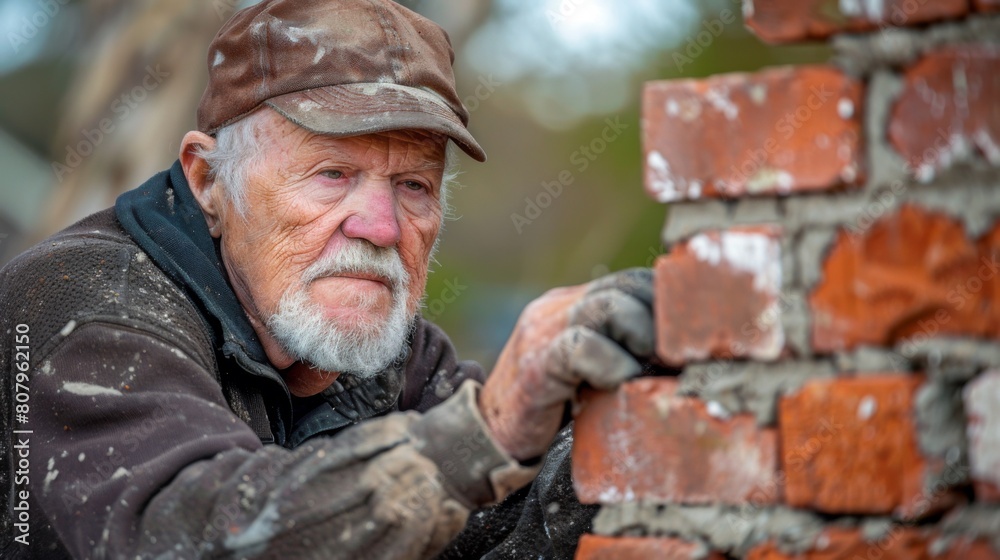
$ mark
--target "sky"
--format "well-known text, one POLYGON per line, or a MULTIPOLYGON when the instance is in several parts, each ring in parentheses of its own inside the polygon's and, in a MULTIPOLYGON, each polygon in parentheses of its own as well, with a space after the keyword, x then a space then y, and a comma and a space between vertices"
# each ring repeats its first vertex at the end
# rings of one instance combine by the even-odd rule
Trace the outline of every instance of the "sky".
POLYGON ((482 73, 494 73, 499 81, 521 83, 527 109, 536 120, 549 128, 566 129, 591 116, 612 113, 630 103, 634 94, 636 75, 648 66, 650 59, 664 50, 679 44, 700 19, 702 12, 693 0, 530 0, 495 0, 493 15, 470 39, 466 49, 473 68, 482 73))

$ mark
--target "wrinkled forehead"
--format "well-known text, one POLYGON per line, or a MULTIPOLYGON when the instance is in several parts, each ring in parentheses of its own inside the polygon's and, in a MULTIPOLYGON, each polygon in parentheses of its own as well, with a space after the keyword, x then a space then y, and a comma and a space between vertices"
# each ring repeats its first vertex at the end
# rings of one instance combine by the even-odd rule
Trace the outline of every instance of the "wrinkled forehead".
POLYGON ((375 157, 380 160, 384 158, 398 165, 404 165, 413 170, 424 169, 443 169, 445 166, 448 138, 438 133, 420 130, 395 130, 382 132, 351 136, 335 136, 320 134, 313 134, 310 141, 323 148, 360 157, 375 157))

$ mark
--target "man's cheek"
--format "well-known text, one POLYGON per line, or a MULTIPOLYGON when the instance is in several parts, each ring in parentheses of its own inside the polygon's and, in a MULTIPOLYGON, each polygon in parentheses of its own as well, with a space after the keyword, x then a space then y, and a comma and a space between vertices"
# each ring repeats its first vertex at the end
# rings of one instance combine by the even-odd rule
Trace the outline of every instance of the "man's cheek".
POLYGON ((407 272, 411 276, 411 280, 418 276, 426 276, 429 265, 429 259, 432 245, 427 244, 423 236, 417 235, 409 235, 404 233, 397 250, 407 272))
POLYGON ((246 288, 250 291, 255 305, 262 314, 269 315, 276 312, 281 298, 287 291, 308 288, 301 283, 305 267, 301 265, 302 257, 289 250, 289 245, 282 243, 266 243, 262 242, 247 246, 249 250, 242 261, 246 288))
POLYGON ((259 238, 258 242, 252 247, 252 256, 256 264, 267 277, 266 281, 280 283, 284 289, 291 287, 303 287, 301 281, 307 270, 321 258, 328 238, 324 238, 302 228, 282 228, 273 230, 268 236, 259 238))
POLYGON ((428 256, 438 236, 442 222, 441 208, 435 205, 428 205, 415 212, 407 212, 400 224, 403 229, 403 240, 411 236, 419 241, 421 251, 428 256))
POLYGON ((410 300, 408 304, 408 311, 415 313, 426 287, 430 257, 440 229, 440 216, 433 215, 429 217, 411 217, 403 223, 403 234, 399 247, 399 253, 405 268, 410 277, 410 300))
POLYGON ((421 271, 410 271, 410 281, 407 305, 407 311, 409 315, 415 315, 419 307, 421 299, 423 298, 426 287, 427 272, 426 267, 421 271))

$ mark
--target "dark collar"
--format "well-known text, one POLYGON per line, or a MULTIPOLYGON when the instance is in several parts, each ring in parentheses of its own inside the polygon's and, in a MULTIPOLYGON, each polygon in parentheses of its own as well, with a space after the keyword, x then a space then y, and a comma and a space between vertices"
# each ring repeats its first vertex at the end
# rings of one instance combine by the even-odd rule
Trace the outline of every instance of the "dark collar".
POLYGON ((269 362, 259 340, 227 279, 216 242, 210 235, 202 212, 190 189, 178 160, 170 169, 154 176, 141 186, 123 194, 116 200, 115 213, 123 228, 159 267, 189 294, 210 327, 219 359, 234 362, 239 369, 255 376, 258 383, 278 385, 281 389, 269 393, 285 395, 269 405, 262 402, 262 397, 243 390, 245 384, 226 379, 226 372, 234 369, 220 362, 221 382, 230 400, 239 399, 241 406, 233 407, 263 440, 283 441, 286 422, 290 419, 291 403, 287 388, 282 378, 269 362), (276 411, 278 417, 268 420, 267 410, 276 411))
POLYGON ((211 315, 221 329, 223 344, 233 344, 252 361, 265 364, 269 361, 259 340, 227 279, 215 240, 210 236, 203 214, 192 193, 178 161, 170 170, 157 174, 141 186, 120 196, 115 205, 117 218, 124 228, 159 267, 195 297, 197 303, 211 315))

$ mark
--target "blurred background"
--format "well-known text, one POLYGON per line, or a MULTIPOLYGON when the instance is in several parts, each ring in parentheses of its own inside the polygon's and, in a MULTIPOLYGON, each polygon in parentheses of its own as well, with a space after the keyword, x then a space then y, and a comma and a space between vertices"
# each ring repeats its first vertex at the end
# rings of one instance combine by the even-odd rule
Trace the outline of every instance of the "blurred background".
MULTIPOLYGON (((471 130, 490 155, 485 165, 467 159, 452 199, 456 219, 448 223, 428 287, 425 316, 446 328, 463 357, 492 365, 523 306, 552 286, 581 283, 620 268, 650 265, 662 249, 659 239, 666 208, 650 203, 642 188, 639 107, 643 81, 758 69, 767 66, 825 61, 830 55, 827 45, 769 47, 744 30, 738 0, 407 0, 400 2, 436 21, 448 31, 455 47, 459 90, 472 114, 471 130)), ((0 0, 0 169, 0 266, 29 245, 89 214, 112 205, 116 197, 174 163, 182 134, 195 127, 194 113, 206 80, 205 52, 216 31, 235 10, 255 2, 231 0, 0 0)))

